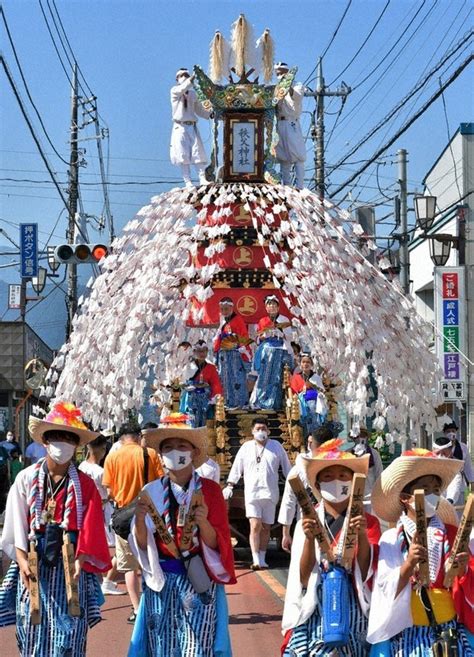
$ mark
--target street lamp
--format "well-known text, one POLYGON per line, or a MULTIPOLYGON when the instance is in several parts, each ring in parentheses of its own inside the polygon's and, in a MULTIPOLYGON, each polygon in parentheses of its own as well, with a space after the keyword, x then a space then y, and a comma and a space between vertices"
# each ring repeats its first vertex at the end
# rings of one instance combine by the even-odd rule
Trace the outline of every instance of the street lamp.
POLYGON ((417 222, 422 231, 425 233, 431 228, 434 220, 436 207, 436 196, 418 195, 414 197, 414 206, 417 222))
POLYGON ((47 271, 46 268, 39 266, 37 276, 31 277, 31 284, 33 289, 35 293, 39 295, 43 290, 45 286, 46 282, 47 271))
POLYGON ((450 256, 451 244, 456 238, 450 235, 442 234, 437 234, 432 236, 429 240, 430 258, 435 266, 445 266, 450 256))

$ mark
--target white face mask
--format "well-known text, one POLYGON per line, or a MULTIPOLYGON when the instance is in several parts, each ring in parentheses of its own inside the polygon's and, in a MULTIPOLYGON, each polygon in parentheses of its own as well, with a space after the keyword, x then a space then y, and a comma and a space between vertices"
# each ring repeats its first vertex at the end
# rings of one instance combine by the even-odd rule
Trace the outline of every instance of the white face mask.
POLYGON ((57 442, 51 442, 46 445, 46 450, 48 454, 53 461, 58 464, 64 464, 71 460, 73 456, 77 446, 64 442, 57 442))
POLYGON ((446 437, 450 440, 456 440, 457 436, 456 432, 450 432, 446 434, 446 437))
POLYGON ((342 502, 349 498, 351 491, 351 481, 342 481, 338 479, 328 482, 320 482, 321 497, 329 502, 333 502, 335 503, 342 502))
POLYGON ((253 434, 254 438, 259 441, 262 442, 266 440, 268 436, 268 433, 264 430, 257 430, 253 432, 253 434))
POLYGON ((162 455, 162 459, 165 466, 168 470, 178 471, 187 467, 192 461, 192 453, 189 451, 183 451, 174 449, 162 455))
MULTIPOLYGON (((437 509, 439 505, 440 495, 434 494, 425 495, 425 517, 429 518, 433 517, 436 513, 437 509)), ((415 505, 413 501, 409 506, 415 511, 415 505)))

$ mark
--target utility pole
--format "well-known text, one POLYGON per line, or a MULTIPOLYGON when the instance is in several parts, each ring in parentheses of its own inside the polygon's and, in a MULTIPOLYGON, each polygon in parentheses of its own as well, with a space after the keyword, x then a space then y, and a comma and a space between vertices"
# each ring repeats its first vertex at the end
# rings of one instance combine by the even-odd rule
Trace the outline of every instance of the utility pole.
MULTIPOLYGON (((66 239, 69 244, 75 244, 75 226, 78 200, 79 165, 78 152, 78 90, 77 65, 75 62, 73 73, 73 79, 71 95, 71 118, 70 141, 70 160, 69 179, 68 202, 68 228, 66 234, 66 239)), ((67 298, 67 314, 66 339, 69 338, 72 328, 72 321, 77 309, 77 265, 72 263, 67 265, 68 269, 67 298)))
POLYGON ((404 293, 408 295, 410 291, 410 280, 408 246, 408 241, 407 202, 407 152, 404 148, 397 151, 398 161, 398 178, 399 190, 400 212, 400 273, 401 283, 404 293))
POLYGON ((337 96, 341 97, 345 100, 352 89, 344 83, 333 91, 326 87, 323 75, 322 64, 322 58, 319 58, 318 65, 317 82, 316 91, 312 92, 306 91, 304 96, 310 96, 315 98, 316 102, 316 120, 314 123, 314 117, 311 133, 314 145, 314 175, 315 187, 318 193, 320 200, 323 200, 325 195, 325 155, 324 132, 324 101, 325 97, 337 96))

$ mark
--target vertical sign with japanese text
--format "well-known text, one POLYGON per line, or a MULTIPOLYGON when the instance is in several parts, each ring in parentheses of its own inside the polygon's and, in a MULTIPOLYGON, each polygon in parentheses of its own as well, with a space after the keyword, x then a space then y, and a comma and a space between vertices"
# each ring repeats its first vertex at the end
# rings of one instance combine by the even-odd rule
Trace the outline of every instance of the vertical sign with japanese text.
POLYGON ((21 309, 21 285, 15 284, 10 284, 9 286, 8 309, 21 309))
POLYGON ((37 276, 38 272, 38 226, 36 223, 22 224, 20 226, 20 249, 21 271, 21 278, 28 278, 37 276))
POLYGON ((465 352, 465 316, 464 267, 436 267, 435 272, 435 293, 436 325, 438 330, 437 347, 437 355, 443 372, 442 395, 447 400, 465 400, 464 388, 465 384, 465 368, 461 353, 465 352))

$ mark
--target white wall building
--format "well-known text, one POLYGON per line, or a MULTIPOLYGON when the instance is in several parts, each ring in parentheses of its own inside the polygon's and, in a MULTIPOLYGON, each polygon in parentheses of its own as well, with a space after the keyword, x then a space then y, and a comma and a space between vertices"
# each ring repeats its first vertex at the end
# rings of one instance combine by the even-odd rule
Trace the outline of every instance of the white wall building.
MULTIPOLYGON (((435 220, 426 237, 418 229, 409 246, 411 292, 419 312, 426 320, 433 323, 433 348, 436 349, 436 336, 443 335, 443 321, 436 317, 434 286, 435 267, 431 259, 429 247, 430 237, 437 234, 449 235, 457 239, 452 244, 450 255, 445 267, 461 267, 465 277, 465 303, 459 302, 459 317, 460 329, 465 328, 464 341, 460 348, 468 358, 461 355, 461 377, 464 376, 464 401, 448 403, 445 409, 461 428, 462 439, 468 443, 472 454, 474 453, 474 367, 471 363, 474 359, 474 123, 462 123, 450 142, 443 151, 424 179, 424 194, 437 197, 435 220)), ((437 349, 442 351, 442 340, 437 349)))

